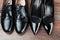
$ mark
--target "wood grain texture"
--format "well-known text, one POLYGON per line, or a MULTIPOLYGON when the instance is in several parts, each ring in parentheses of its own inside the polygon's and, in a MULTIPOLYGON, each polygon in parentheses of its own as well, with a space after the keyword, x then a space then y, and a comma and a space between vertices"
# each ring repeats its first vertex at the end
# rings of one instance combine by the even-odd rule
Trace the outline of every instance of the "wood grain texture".
MULTIPOLYGON (((37 35, 33 35, 32 31, 31 30, 30 25, 28 28, 25 34, 23 35, 18 35, 15 30, 14 30, 12 34, 8 34, 3 31, 0 23, 0 40, 60 40, 60 0, 54 0, 54 3, 55 7, 54 5, 55 9, 55 23, 54 21, 55 25, 54 23, 54 29, 52 35, 49 36, 49 34, 48 36, 44 29, 43 27, 42 27, 37 35)), ((2 2, 4 1, 0 0, 0 10, 2 7, 2 2)))

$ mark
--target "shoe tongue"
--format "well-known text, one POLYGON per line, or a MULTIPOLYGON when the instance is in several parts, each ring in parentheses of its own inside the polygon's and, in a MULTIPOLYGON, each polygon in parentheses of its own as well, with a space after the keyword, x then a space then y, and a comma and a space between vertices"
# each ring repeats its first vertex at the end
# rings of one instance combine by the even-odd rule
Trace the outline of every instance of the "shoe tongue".
POLYGON ((9 12, 7 11, 11 11, 11 5, 7 4, 3 6, 3 10, 9 12))
POLYGON ((20 10, 26 6, 18 5, 16 7, 17 10, 20 10))

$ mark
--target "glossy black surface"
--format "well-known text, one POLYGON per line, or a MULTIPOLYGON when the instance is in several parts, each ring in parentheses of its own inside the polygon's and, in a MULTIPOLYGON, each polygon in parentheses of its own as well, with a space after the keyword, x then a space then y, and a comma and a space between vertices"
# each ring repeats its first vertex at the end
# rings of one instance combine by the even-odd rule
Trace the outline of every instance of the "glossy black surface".
POLYGON ((15 16, 15 28, 17 33, 24 33, 26 31, 28 24, 28 20, 26 8, 25 6, 21 6, 17 5, 16 7, 15 16))
POLYGON ((13 27, 12 28, 13 24, 13 20, 12 11, 12 5, 7 4, 3 6, 2 10, 1 19, 1 23, 2 27, 5 32, 11 32, 13 27))
POLYGON ((45 10, 43 18, 44 27, 46 31, 49 35, 52 33, 54 22, 54 1, 52 0, 45 0, 45 4, 44 2, 45 7, 44 12, 45 10))
POLYGON ((30 21, 30 25, 32 30, 34 34, 37 34, 39 30, 41 23, 41 15, 42 9, 41 11, 42 6, 41 8, 42 4, 42 0, 32 0, 31 3, 31 10, 30 21))

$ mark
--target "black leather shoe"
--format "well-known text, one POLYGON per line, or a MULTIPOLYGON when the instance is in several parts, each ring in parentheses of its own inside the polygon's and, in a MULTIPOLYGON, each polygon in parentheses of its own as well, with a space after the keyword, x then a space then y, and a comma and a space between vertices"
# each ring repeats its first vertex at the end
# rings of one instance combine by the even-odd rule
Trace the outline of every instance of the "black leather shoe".
POLYGON ((15 28, 17 33, 24 33, 25 32, 28 25, 28 20, 26 8, 25 6, 21 6, 17 5, 16 7, 15 18, 15 28))
POLYGON ((48 34, 49 35, 50 35, 53 29, 54 21, 54 1, 52 0, 46 0, 45 3, 45 12, 43 18, 44 27, 46 31, 48 34))
POLYGON ((12 8, 11 10, 12 5, 7 4, 3 6, 2 10, 1 19, 1 23, 2 27, 5 32, 11 32, 13 27, 12 28, 13 24, 13 19, 12 12, 12 8))
POLYGON ((32 0, 31 3, 31 10, 30 21, 30 25, 32 30, 34 34, 37 34, 39 30, 41 23, 41 19, 42 21, 41 17, 41 13, 42 9, 41 11, 42 0, 32 0))

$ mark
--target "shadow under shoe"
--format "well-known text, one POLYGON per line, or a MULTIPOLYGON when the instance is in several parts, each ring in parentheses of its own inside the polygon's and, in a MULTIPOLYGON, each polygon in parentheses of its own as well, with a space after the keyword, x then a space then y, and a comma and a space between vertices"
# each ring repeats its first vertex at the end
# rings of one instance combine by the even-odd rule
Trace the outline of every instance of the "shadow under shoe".
POLYGON ((53 29, 54 23, 54 1, 52 0, 46 0, 45 3, 45 14, 44 12, 45 15, 43 17, 43 22, 44 24, 43 25, 45 29, 49 36, 51 34, 53 29))
POLYGON ((12 5, 6 4, 8 5, 4 5, 2 9, 1 19, 1 23, 2 27, 5 32, 10 32, 8 33, 12 32, 13 28, 13 19, 12 12, 12 8, 11 10, 12 5))
POLYGON ((30 21, 30 25, 32 30, 34 34, 37 34, 39 30, 41 24, 41 20, 42 20, 41 16, 42 8, 41 10, 42 5, 41 7, 42 3, 42 0, 32 0, 31 3, 31 10, 30 21))
POLYGON ((16 10, 15 15, 16 13, 15 18, 15 28, 17 33, 24 33, 26 31, 28 24, 28 18, 26 8, 26 6, 21 6, 17 5, 16 8, 16 10))

